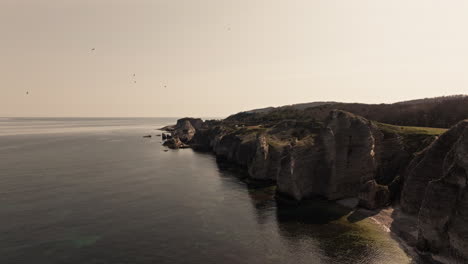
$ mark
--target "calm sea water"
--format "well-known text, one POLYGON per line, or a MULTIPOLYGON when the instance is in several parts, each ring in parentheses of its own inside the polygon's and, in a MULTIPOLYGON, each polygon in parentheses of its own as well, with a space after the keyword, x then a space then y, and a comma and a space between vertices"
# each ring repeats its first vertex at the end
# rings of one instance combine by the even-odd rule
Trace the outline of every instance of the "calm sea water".
POLYGON ((189 149, 164 151, 155 128, 174 123, 175 119, 85 119, 50 119, 0 119, 0 263, 48 263, 93 263, 97 264, 142 263, 410 263, 411 261, 395 241, 371 220, 354 217, 345 209, 323 203, 313 203, 300 206, 278 206, 273 197, 274 189, 270 187, 252 186, 240 180, 239 174, 218 163, 212 154, 197 153, 189 149), (154 134, 152 139, 141 138, 147 134, 154 134))

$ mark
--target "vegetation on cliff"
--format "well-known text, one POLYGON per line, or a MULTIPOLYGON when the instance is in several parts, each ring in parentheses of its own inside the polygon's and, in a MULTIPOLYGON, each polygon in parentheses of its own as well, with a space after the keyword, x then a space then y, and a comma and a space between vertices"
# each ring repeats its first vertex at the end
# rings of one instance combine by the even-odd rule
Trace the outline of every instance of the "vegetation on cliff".
POLYGON ((351 103, 319 102, 287 106, 275 108, 268 108, 261 110, 242 112, 231 116, 225 119, 229 121, 250 122, 272 122, 283 119, 314 120, 323 120, 331 110, 338 109, 350 112, 364 117, 371 120, 394 125, 424 127, 447 128, 451 127, 461 120, 468 119, 468 96, 464 95, 457 95, 455 96, 449 96, 408 101, 391 104, 373 104, 351 103))
POLYGON ((419 214, 419 248, 464 260, 468 259, 468 245, 462 238, 467 232, 464 227, 468 195, 465 186, 468 179, 468 153, 466 120, 448 130, 447 128, 468 117, 468 96, 457 96, 431 99, 417 100, 388 105, 376 105, 332 103, 321 103, 309 108, 305 105, 263 109, 235 114, 223 120, 213 120, 203 122, 199 119, 187 118, 179 120, 176 126, 165 128, 183 144, 214 152, 219 159, 225 160, 242 168, 251 179, 275 182, 278 197, 287 197, 299 201, 315 197, 331 200, 350 198, 358 199, 360 206, 370 209, 381 208, 401 199, 402 209, 409 214, 419 214))

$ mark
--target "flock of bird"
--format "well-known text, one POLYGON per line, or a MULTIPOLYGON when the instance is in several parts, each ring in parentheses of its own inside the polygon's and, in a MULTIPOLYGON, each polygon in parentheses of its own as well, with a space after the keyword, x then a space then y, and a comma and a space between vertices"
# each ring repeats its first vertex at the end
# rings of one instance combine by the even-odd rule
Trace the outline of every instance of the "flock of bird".
MULTIPOLYGON (((133 82, 134 84, 138 83, 136 81, 136 75, 134 72, 133 77, 133 82)), ((96 49, 97 48, 91 48, 91 50, 93 53, 96 49)), ((231 31, 231 27, 227 27, 227 31, 231 31)), ((29 95, 29 91, 26 91, 26 95, 29 95)), ((164 88, 167 88, 166 84, 165 86, 164 84, 164 88)))
MULTIPOLYGON (((134 72, 133 77, 133 83, 136 84, 137 83, 136 79, 136 75, 134 72)), ((95 48, 91 48, 91 50, 93 53, 96 49, 95 48)), ((26 91, 26 95, 29 95, 29 91, 26 91)), ((164 88, 167 88, 167 85, 164 85, 164 88)))

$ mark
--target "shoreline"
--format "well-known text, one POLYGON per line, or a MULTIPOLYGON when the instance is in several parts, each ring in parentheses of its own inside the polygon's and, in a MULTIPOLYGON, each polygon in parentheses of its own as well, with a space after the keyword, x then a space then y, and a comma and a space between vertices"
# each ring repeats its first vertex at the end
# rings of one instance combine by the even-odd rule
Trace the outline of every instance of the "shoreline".
MULTIPOLYGON (((410 225, 406 227, 399 226, 398 221, 402 219, 401 215, 404 214, 399 207, 390 206, 379 209, 373 210, 368 209, 358 206, 358 202, 353 199, 345 199, 330 201, 349 209, 353 212, 360 214, 371 220, 385 232, 390 234, 391 238, 396 241, 401 248, 408 256, 413 261, 410 263, 426 263, 427 261, 421 253, 416 250, 417 232, 415 237, 411 237, 415 241, 408 241, 408 238, 412 235, 410 230, 402 230, 405 229, 417 229, 417 218, 406 215, 402 218, 410 219, 410 225), (402 233, 407 233, 406 235, 402 235, 402 233)), ((264 183, 266 180, 258 180, 248 177, 248 172, 240 168, 234 163, 225 161, 224 164, 229 167, 238 169, 247 174, 243 180, 247 182, 252 181, 258 183, 264 183)), ((300 202, 283 195, 278 196, 279 193, 275 193, 276 199, 280 198, 280 201, 286 204, 299 204, 300 202)), ((173 136, 175 126, 168 125, 164 127, 157 129, 163 133, 167 133, 173 136)), ((216 157, 218 156, 210 150, 205 152, 209 152, 216 157)), ((430 263, 438 263, 431 258, 430 263)), ((190 148, 194 149, 192 145, 190 148)), ((167 147, 169 146, 162 144, 167 147)))
POLYGON ((435 264, 444 263, 448 260, 440 256, 432 255, 434 254, 420 252, 416 247, 418 230, 417 229, 417 217, 405 214, 401 210, 400 206, 390 206, 379 210, 374 211, 361 208, 356 208, 356 211, 367 216, 368 218, 373 220, 378 225, 382 228, 382 230, 390 234, 393 239, 398 242, 398 243, 408 256, 412 258, 412 263, 433 263, 435 264))
POLYGON ((334 109, 322 116, 316 113, 318 119, 309 119, 297 112, 280 111, 258 116, 241 113, 220 121, 187 118, 179 119, 175 125, 159 129, 170 133, 163 145, 174 149, 190 147, 213 152, 216 158, 239 166, 247 171, 248 179, 276 181, 277 196, 291 198, 298 203, 314 197, 321 197, 329 201, 337 201, 363 218, 369 218, 397 240, 404 251, 418 263, 450 263, 451 259, 461 260, 465 258, 463 233, 466 229, 460 221, 448 221, 461 218, 452 212, 456 203, 464 210, 462 198, 452 195, 440 200, 437 190, 464 190, 464 185, 451 186, 454 179, 463 182, 464 175, 450 171, 446 172, 442 165, 447 160, 458 168, 465 169, 466 160, 462 158, 466 152, 464 138, 468 120, 461 121, 444 133, 423 128, 391 125, 371 120, 344 110, 334 109), (438 223, 446 222, 459 235, 453 235, 453 240, 449 240, 438 228, 438 223), (388 208, 389 203, 396 205, 388 208), (441 179, 435 183, 432 179, 441 179))

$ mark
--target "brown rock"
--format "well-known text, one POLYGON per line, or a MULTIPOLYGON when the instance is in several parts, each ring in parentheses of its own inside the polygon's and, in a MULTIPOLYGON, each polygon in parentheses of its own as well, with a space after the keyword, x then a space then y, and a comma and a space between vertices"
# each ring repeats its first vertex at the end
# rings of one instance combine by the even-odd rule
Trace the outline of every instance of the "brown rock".
POLYGON ((190 147, 188 145, 182 142, 179 138, 175 137, 168 139, 163 143, 163 145, 168 147, 172 149, 186 148, 190 147))
POLYGON ((430 181, 438 179, 442 177, 444 160, 447 154, 459 138, 464 129, 468 126, 468 121, 463 121, 458 124, 442 135, 427 148, 416 157, 413 160, 408 167, 407 172, 404 177, 404 184, 401 197, 401 204, 403 211, 412 214, 417 214, 421 206, 427 186, 430 181))
MULTIPOLYGON (((424 192, 424 196, 419 213, 419 228, 418 245, 420 249, 430 251, 450 258, 456 263, 466 263, 468 259, 468 190, 467 186, 468 176, 468 120, 458 124, 437 140, 426 153, 427 159, 435 157, 432 153, 438 150, 443 145, 453 143, 445 157, 442 164, 441 159, 432 160, 437 163, 432 166, 440 175, 431 174, 435 179, 428 182, 424 192), (434 168, 436 164, 441 168, 434 168), (459 139, 453 142, 454 137, 459 139), (440 142, 443 140, 447 142, 440 142)), ((408 195, 410 186, 405 184, 406 190, 403 194, 408 195)), ((413 173, 412 177, 419 176, 419 175, 413 173)), ((426 161, 430 161, 422 158, 421 162, 426 161)))
POLYGON ((390 200, 390 193, 388 188, 389 187, 377 184, 375 180, 370 180, 362 186, 358 196, 359 198, 359 205, 363 207, 371 210, 383 207, 389 204, 390 200))

